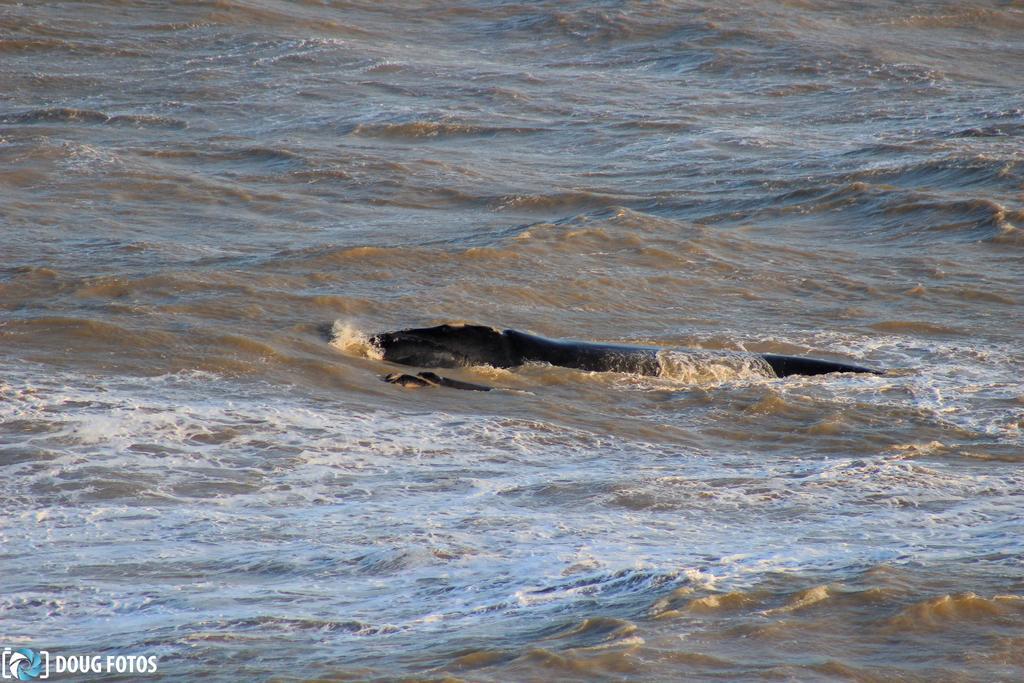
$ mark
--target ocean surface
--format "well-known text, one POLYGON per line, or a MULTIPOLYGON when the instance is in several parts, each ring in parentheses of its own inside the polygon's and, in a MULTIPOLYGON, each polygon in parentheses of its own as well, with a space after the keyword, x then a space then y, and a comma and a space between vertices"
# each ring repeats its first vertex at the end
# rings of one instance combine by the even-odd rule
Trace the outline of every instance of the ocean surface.
POLYGON ((1021 2, 584 2, 98 1, 0 3, 0 647, 158 658, 158 672, 145 676, 52 674, 53 680, 878 681, 1015 681, 1024 678, 1024 12, 1021 2), (889 369, 889 374, 778 378, 691 367, 658 379, 536 365, 451 371, 450 376, 502 388, 487 394, 390 386, 366 339, 375 332, 460 320, 579 340, 804 355, 889 369))

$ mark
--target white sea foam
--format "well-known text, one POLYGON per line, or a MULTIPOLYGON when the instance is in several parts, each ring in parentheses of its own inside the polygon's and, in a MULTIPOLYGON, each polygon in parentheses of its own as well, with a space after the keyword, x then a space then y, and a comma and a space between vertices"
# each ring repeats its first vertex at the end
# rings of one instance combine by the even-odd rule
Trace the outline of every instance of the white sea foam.
POLYGON ((372 343, 370 336, 361 330, 351 321, 336 320, 332 325, 331 332, 331 345, 345 353, 356 356, 361 356, 372 359, 380 360, 384 357, 381 349, 372 343))
MULTIPOLYGON (((1008 472, 985 474, 906 460, 902 452, 883 457, 805 460, 748 453, 742 465, 725 465, 721 456, 607 436, 534 420, 361 409, 265 394, 266 387, 227 391, 209 376, 189 374, 128 381, 104 388, 85 377, 8 378, 3 386, 0 416, 37 425, 19 437, 5 431, 6 521, 0 523, 4 539, 36 548, 30 562, 62 567, 79 586, 68 598, 89 615, 144 614, 145 578, 120 592, 121 610, 81 572, 85 566, 102 566, 117 576, 117 563, 142 561, 153 581, 180 571, 229 577, 241 572, 267 573, 283 588, 304 585, 310 576, 333 577, 342 587, 330 602, 339 615, 358 605, 375 619, 368 627, 410 632, 440 626, 465 628, 496 613, 510 620, 539 618, 578 601, 688 585, 750 586, 769 572, 824 572, 888 562, 937 562, 955 548, 958 554, 1024 551, 1005 511, 1018 504, 1024 476, 1008 472), (441 578, 452 590, 436 595, 428 588, 441 578), (19 462, 22 449, 47 454, 19 462), (206 549, 193 557, 195 542, 206 549)), ((200 584, 161 606, 164 613, 190 619, 218 608, 200 584)), ((26 625, 44 615, 26 606, 26 625)))
POLYGON ((775 374, 767 362, 754 354, 692 350, 681 352, 667 350, 657 353, 661 377, 678 382, 708 384, 741 379, 774 378, 775 374))

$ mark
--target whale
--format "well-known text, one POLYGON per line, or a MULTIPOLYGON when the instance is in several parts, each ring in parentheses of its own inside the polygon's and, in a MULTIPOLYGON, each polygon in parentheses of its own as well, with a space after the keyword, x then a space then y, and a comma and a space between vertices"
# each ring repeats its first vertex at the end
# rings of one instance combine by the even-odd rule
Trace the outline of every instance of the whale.
MULTIPOLYGON (((456 368, 488 365, 497 368, 511 368, 530 363, 542 363, 585 371, 630 373, 655 377, 664 374, 666 352, 700 362, 717 357, 746 358, 763 367, 766 372, 780 378, 796 375, 810 376, 834 373, 864 373, 880 375, 885 371, 842 362, 778 354, 667 348, 553 339, 515 330, 468 324, 444 324, 436 326, 378 333, 370 337, 370 342, 383 360, 401 365, 425 368, 456 368)), ((457 386, 463 383, 429 373, 429 377, 393 373, 384 380, 405 386, 448 386, 454 388, 485 390, 481 385, 457 386)))

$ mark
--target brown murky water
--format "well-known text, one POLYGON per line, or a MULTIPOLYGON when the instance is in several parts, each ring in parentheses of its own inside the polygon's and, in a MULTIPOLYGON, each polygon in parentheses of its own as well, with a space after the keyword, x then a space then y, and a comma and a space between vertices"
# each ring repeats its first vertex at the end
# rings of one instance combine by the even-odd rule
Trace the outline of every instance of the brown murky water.
POLYGON ((424 679, 507 680, 1018 680, 1024 677, 1024 355, 1024 10, 1019 3, 635 2, 592 3, 124 2, 119 1, 0 4, 0 466, 5 492, 0 520, 0 629, 4 647, 158 656, 157 679, 272 680, 424 679), (452 376, 508 389, 482 395, 446 390, 404 390, 377 379, 395 368, 371 357, 361 340, 373 332, 457 320, 523 329, 551 337, 808 355, 890 368, 890 375, 773 379, 751 371, 687 367, 660 379, 542 367, 465 369, 452 376))

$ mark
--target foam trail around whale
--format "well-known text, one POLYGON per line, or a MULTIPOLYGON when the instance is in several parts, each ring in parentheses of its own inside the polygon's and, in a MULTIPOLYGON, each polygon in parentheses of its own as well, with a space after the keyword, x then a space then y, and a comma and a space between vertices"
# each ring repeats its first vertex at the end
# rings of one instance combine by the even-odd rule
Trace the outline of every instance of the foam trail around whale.
POLYGON ((747 353, 710 352, 704 353, 693 350, 682 352, 666 350, 658 352, 659 376, 668 379, 686 383, 697 383, 702 384, 743 379, 766 378, 775 378, 776 375, 772 368, 763 358, 747 353))

